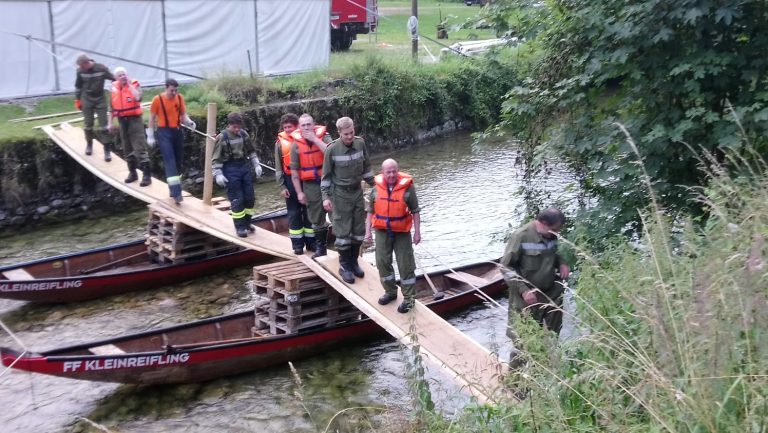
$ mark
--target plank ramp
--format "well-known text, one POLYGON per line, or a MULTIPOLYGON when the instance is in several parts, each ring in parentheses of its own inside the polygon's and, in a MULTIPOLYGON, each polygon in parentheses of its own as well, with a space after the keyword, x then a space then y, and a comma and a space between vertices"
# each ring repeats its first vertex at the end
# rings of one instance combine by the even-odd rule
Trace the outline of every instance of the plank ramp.
POLYGON ((499 360, 497 356, 446 322, 418 301, 409 314, 398 314, 396 309, 401 299, 382 307, 376 300, 384 292, 375 269, 360 259, 361 264, 366 276, 349 285, 338 279, 338 255, 333 251, 328 251, 328 256, 314 262, 308 255, 294 256, 289 239, 278 234, 259 229, 245 238, 236 237, 230 216, 212 206, 205 206, 201 200, 186 194, 182 205, 176 205, 168 196, 167 184, 154 178, 151 186, 140 188, 136 183, 126 184, 121 180, 128 174, 125 162, 115 154, 111 162, 104 162, 100 144, 94 146, 94 155, 88 156, 84 155, 85 143, 83 130, 64 124, 60 130, 49 126, 42 128, 60 147, 84 167, 109 184, 124 192, 150 204, 150 208, 164 213, 191 227, 244 247, 261 251, 277 256, 301 261, 360 310, 400 341, 408 345, 418 344, 422 353, 456 380, 481 402, 493 401, 503 394, 502 379, 507 374, 507 365, 499 360))

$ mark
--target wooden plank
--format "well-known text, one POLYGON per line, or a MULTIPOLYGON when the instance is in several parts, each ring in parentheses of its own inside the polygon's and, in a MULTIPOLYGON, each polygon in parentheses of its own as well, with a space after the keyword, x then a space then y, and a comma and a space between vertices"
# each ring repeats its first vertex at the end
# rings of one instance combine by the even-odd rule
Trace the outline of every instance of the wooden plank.
POLYGON ((32 280, 36 278, 31 275, 25 269, 21 268, 7 270, 2 272, 6 279, 11 280, 32 280))
POLYGON ((445 275, 445 277, 459 282, 468 284, 476 288, 486 286, 490 281, 484 278, 480 277, 461 271, 457 271, 455 272, 451 272, 445 275))
POLYGON ((320 258, 315 262, 308 256, 301 256, 297 258, 313 270, 362 312, 406 345, 418 344, 422 354, 448 373, 481 402, 493 401, 502 394, 509 398, 502 386, 502 378, 508 373, 508 365, 500 361, 497 356, 446 322, 417 300, 415 306, 408 314, 401 314, 396 311, 397 306, 403 299, 398 294, 398 300, 382 307, 377 303, 378 297, 384 293, 376 269, 366 262, 358 260, 365 273, 364 279, 356 279, 354 284, 348 285, 337 278, 338 262, 338 254, 329 250, 328 256, 320 258), (418 335, 410 335, 411 324, 416 330, 418 335))
POLYGON ((113 344, 108 344, 106 345, 92 347, 88 350, 93 354, 101 356, 114 355, 119 355, 127 353, 113 344))

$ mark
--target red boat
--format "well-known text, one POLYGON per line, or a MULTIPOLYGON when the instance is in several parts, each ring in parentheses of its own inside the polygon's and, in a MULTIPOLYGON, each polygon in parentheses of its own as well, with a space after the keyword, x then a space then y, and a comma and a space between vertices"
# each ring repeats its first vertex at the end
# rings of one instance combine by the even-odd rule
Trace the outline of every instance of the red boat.
MULTIPOLYGON (((144 240, 112 245, 82 252, 56 256, 0 268, 0 298, 37 302, 70 302, 87 300, 134 291, 149 289, 193 279, 236 267, 254 264, 274 258, 269 254, 252 250, 248 250, 229 244, 212 255, 210 250, 201 250, 199 257, 192 256, 183 263, 157 263, 150 256, 144 240)), ((263 229, 287 235, 288 225, 285 209, 257 216, 252 223, 263 229)))
MULTIPOLYGON (((200 382, 251 371, 326 352, 347 343, 385 335, 384 331, 372 320, 365 318, 349 319, 348 322, 292 334, 272 335, 254 329, 255 316, 253 310, 130 335, 38 353, 21 354, 14 350, 0 347, 0 357, 4 366, 26 371, 83 380, 144 384, 166 384, 200 382)), ((505 291, 506 287, 496 264, 489 261, 452 270, 429 274, 435 287, 444 294, 444 298, 436 301, 430 286, 423 276, 418 277, 416 288, 419 299, 438 314, 443 315, 483 301, 477 290, 494 297, 505 291)))

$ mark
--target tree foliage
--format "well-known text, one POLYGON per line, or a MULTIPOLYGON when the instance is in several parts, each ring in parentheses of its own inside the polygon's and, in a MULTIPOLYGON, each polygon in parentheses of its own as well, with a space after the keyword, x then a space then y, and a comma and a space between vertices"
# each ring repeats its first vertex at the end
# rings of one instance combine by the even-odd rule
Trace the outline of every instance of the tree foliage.
MULTIPOLYGON (((724 149, 741 147, 747 144, 764 155, 768 144, 768 2, 763 0, 550 0, 540 5, 532 20, 520 20, 521 33, 538 34, 535 42, 544 52, 540 63, 530 77, 508 94, 503 104, 503 126, 526 139, 531 151, 555 151, 583 175, 585 190, 599 198, 601 215, 613 215, 612 225, 601 220, 601 227, 616 229, 637 220, 637 209, 643 203, 646 192, 638 188, 640 171, 636 163, 640 156, 665 207, 676 210, 687 205, 688 187, 704 183, 697 155, 702 149, 721 156, 724 149), (637 144, 639 156, 632 151, 617 123, 624 124, 637 144)), ((508 0, 496 3, 498 12, 508 19, 519 2, 508 0)))

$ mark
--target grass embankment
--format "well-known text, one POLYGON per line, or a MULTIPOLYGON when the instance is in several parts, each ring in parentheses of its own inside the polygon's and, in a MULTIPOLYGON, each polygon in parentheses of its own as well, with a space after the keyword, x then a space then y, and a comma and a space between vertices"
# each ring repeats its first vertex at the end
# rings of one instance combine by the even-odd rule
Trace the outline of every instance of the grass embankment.
MULTIPOLYGON (((379 1, 381 13, 377 35, 360 35, 348 52, 332 53, 329 68, 297 75, 268 80, 243 77, 231 77, 215 79, 191 85, 182 85, 181 90, 187 100, 190 113, 204 117, 205 105, 209 102, 218 102, 221 112, 240 108, 258 101, 267 103, 276 92, 297 97, 309 97, 323 90, 329 80, 347 77, 354 66, 364 64, 368 58, 375 57, 391 65, 410 63, 410 39, 406 25, 410 12, 410 1, 379 1), (256 93, 248 93, 248 89, 255 89, 256 93)), ((72 95, 43 98, 34 103, 0 105, 0 148, 3 143, 43 137, 44 133, 32 127, 59 121, 78 118, 79 114, 29 122, 9 123, 11 119, 74 111, 72 95)), ((449 26, 458 25, 479 11, 477 7, 468 7, 458 2, 440 3, 433 0, 421 0, 419 11, 421 32, 435 39, 436 27, 441 15, 449 26)), ((449 39, 442 42, 448 44, 471 37, 493 38, 491 31, 479 30, 454 30, 449 28, 449 39)), ((439 56, 440 45, 421 39, 420 44, 428 47, 434 56, 439 56)), ((145 102, 162 90, 157 88, 145 89, 145 102)), ((420 57, 429 57, 424 49, 420 48, 420 57)))
POLYGON ((607 250, 593 255, 575 246, 581 261, 576 300, 580 336, 562 343, 534 324, 522 320, 516 324, 527 363, 509 382, 528 396, 523 403, 470 408, 452 421, 432 412, 421 413, 423 430, 445 432, 734 432, 768 432, 768 305, 766 247, 768 226, 768 167, 764 161, 733 155, 727 163, 729 171, 707 159, 709 185, 701 190, 698 197, 708 208, 708 219, 667 221, 663 210, 651 204, 644 214, 645 227, 641 238, 631 244, 621 237, 607 250), (728 176, 733 169, 743 175, 728 176))

